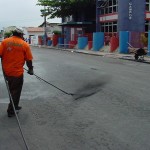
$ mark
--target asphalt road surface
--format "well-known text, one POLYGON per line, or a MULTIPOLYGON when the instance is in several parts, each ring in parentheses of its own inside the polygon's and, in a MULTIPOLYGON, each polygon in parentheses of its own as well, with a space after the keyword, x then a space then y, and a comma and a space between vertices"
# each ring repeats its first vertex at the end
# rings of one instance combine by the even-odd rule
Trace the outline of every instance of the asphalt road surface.
MULTIPOLYGON (((23 108, 18 115, 23 133, 25 137, 28 146, 30 150, 150 150, 150 68, 149 64, 142 63, 91 55, 86 55, 78 53, 73 53, 66 51, 47 49, 35 47, 32 47, 34 58, 34 70, 36 75, 66 92, 72 93, 76 94, 74 96, 68 95, 45 82, 41 81, 34 76, 30 76, 25 71, 24 78, 24 84, 22 92, 20 104, 23 108)), ((26 150, 26 148, 20 133, 16 118, 8 118, 6 111, 9 100, 7 91, 2 72, 0 70, 0 150, 26 150)))

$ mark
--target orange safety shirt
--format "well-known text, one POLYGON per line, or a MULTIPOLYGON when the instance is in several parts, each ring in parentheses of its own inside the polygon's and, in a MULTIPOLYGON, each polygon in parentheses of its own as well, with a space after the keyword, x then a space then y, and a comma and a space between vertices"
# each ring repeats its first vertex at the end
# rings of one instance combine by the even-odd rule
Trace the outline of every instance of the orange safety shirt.
POLYGON ((24 71, 23 67, 25 63, 25 61, 32 60, 33 58, 30 47, 27 43, 20 38, 15 36, 13 36, 11 37, 6 39, 2 41, 1 45, 0 46, 0 55, 2 59, 2 65, 4 72, 7 76, 11 76, 18 77, 22 75, 24 71))

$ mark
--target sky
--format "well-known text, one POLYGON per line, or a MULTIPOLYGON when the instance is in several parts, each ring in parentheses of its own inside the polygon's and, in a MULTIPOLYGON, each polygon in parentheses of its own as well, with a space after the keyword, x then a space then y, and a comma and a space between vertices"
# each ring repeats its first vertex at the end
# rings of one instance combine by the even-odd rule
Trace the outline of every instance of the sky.
MULTIPOLYGON (((42 9, 45 7, 36 5, 37 4, 37 0, 0 0, 0 30, 9 26, 26 27, 37 27, 43 23, 44 22, 44 18, 40 16, 41 14, 40 9, 42 9)), ((46 20, 50 23, 61 23, 61 19, 60 18, 56 18, 54 19, 48 19, 46 20)))

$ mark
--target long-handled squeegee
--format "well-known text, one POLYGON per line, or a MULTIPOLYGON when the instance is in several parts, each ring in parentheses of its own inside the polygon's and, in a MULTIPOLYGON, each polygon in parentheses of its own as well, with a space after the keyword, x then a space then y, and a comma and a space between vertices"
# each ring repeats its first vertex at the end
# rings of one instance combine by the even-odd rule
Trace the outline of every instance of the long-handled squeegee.
MULTIPOLYGON (((108 79, 108 76, 104 77, 103 76, 103 81, 97 81, 94 83, 89 84, 89 83, 83 87, 79 89, 76 93, 70 93, 65 91, 49 82, 40 77, 34 73, 33 75, 38 79, 45 82, 46 83, 52 86, 62 92, 68 95, 70 95, 76 100, 87 97, 91 96, 95 94, 101 90, 101 87, 109 81, 110 77, 108 79)), ((27 71, 28 71, 25 67, 24 69, 27 71)))

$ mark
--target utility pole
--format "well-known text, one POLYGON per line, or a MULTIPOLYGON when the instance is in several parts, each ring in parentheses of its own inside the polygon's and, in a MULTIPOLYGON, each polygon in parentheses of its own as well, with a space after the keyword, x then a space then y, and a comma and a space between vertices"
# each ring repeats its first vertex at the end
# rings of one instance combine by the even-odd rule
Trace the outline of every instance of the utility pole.
POLYGON ((99 16, 100 12, 99 3, 100 0, 96 0, 96 32, 100 32, 100 27, 99 16))
POLYGON ((48 40, 46 40, 47 38, 46 25, 46 6, 44 4, 44 45, 47 45, 46 41, 48 40))

